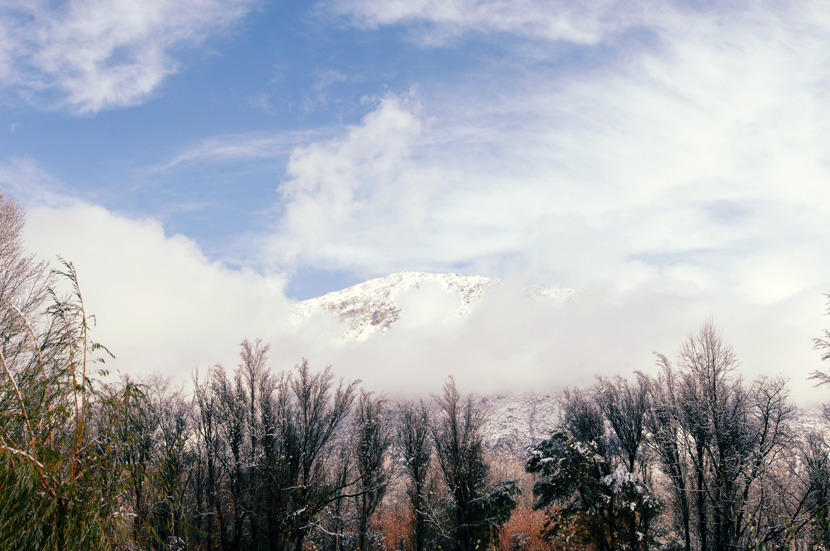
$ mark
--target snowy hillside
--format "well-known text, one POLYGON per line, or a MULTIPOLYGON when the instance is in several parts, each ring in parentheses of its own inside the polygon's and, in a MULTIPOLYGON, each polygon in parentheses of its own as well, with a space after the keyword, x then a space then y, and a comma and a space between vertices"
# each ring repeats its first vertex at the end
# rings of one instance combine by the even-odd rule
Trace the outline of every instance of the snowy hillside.
MULTIPOLYGON (((499 277, 465 276, 457 274, 436 274, 420 272, 400 272, 388 276, 367 281, 340 291, 332 292, 323 296, 300 302, 298 306, 301 316, 307 317, 318 311, 329 312, 348 322, 348 327, 344 335, 345 340, 362 340, 379 331, 387 331, 405 314, 397 299, 401 293, 420 289, 425 284, 435 284, 458 296, 458 305, 454 313, 458 318, 462 317, 494 286, 503 284, 499 277)), ((555 287, 537 286, 525 289, 525 296, 554 305, 562 304, 573 296, 574 290, 555 287)))
MULTIPOLYGON (((299 317, 306 319, 316 314, 325 313, 332 314, 347 323, 342 340, 359 343, 377 333, 391 330, 396 323, 407 316, 406 305, 413 305, 434 295, 434 290, 444 290, 449 299, 435 303, 449 310, 436 315, 462 318, 474 309, 483 298, 500 286, 508 284, 496 277, 470 276, 416 272, 403 272, 370 280, 348 288, 298 303, 299 317)), ((505 393, 480 397, 488 413, 484 433, 488 447, 509 452, 521 458, 527 446, 548 437, 560 419, 561 389, 546 388, 537 393, 505 393)), ((504 300, 507 295, 513 300, 530 300, 556 308, 571 300, 576 293, 571 289, 536 285, 525 289, 515 289, 498 300, 504 300)), ((795 423, 797 434, 803 435, 813 431, 826 432, 826 422, 819 411, 804 411, 795 423)), ((406 327, 399 326, 399 331, 407 331, 406 327)))
MULTIPOLYGON (((323 296, 303 301, 298 304, 300 316, 306 318, 321 312, 333 314, 348 324, 342 337, 344 341, 363 341, 375 333, 388 331, 407 314, 402 302, 411 304, 425 295, 425 287, 439 288, 458 298, 446 315, 462 318, 489 292, 498 286, 506 284, 500 278, 451 274, 438 274, 419 272, 402 272, 370 280, 340 291, 332 292, 323 296), (409 302, 399 300, 403 293, 409 293, 409 302)), ((489 447, 504 450, 522 456, 527 445, 547 437, 559 419, 559 394, 501 394, 482 398, 489 415, 484 435, 489 447)), ((516 300, 530 300, 555 307, 560 306, 572 298, 575 293, 572 289, 535 285, 515 293, 516 300)))
POLYGON ((484 401, 488 414, 484 430, 487 445, 491 448, 508 451, 522 458, 526 446, 548 437, 559 421, 561 397, 559 394, 502 394, 494 396, 486 397, 484 401))

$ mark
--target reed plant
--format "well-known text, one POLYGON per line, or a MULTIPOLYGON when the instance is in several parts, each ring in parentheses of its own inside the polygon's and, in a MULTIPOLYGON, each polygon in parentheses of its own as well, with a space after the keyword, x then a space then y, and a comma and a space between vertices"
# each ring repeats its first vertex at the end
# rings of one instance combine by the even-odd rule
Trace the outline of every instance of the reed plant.
POLYGON ((89 338, 94 318, 87 315, 74 266, 60 259, 62 268, 55 274, 69 285, 70 292, 63 298, 50 289, 52 303, 35 318, 26 315, 10 302, 4 301, 0 306, 19 322, 2 328, 4 343, 18 343, 13 359, 0 348, 0 550, 128 549, 133 515, 126 497, 124 451, 130 444, 120 427, 129 422, 142 393, 134 384, 108 386, 102 383, 107 374, 102 362, 111 353, 89 338))

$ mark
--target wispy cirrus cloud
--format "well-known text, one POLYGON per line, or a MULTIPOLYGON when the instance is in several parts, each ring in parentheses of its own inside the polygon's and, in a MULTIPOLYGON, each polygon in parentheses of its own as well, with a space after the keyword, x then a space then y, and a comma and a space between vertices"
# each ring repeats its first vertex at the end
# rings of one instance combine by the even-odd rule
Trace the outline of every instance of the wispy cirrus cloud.
MULTIPOLYGON (((285 254, 290 262, 375 276, 408 268, 510 276, 577 287, 582 292, 561 317, 544 314, 538 318, 508 302, 481 319, 484 324, 504 320, 503 327, 450 332, 445 350, 433 334, 425 347, 419 340, 393 334, 388 358, 412 357, 417 365, 444 366, 464 379, 498 381, 499 363, 539 381, 546 376, 584 384, 590 373, 649 369, 648 349, 670 354, 678 336, 709 315, 720 321, 745 363, 745 373, 786 373, 801 396, 809 395, 807 375, 820 366, 809 344, 822 326, 822 295, 830 286, 826 219, 830 219, 829 156, 824 145, 830 138, 830 120, 826 114, 830 11, 814 4, 740 3, 695 8, 666 3, 658 10, 634 12, 635 21, 615 18, 615 3, 598 3, 596 13, 568 15, 580 32, 546 34, 524 23, 523 10, 541 23, 562 15, 554 9, 516 5, 513 18, 487 9, 512 9, 497 2, 399 3, 343 2, 360 26, 400 25, 417 35, 424 45, 447 45, 469 33, 512 33, 539 43, 563 39, 588 46, 615 36, 601 63, 571 72, 565 59, 546 67, 538 57, 517 60, 508 80, 472 73, 465 83, 435 91, 422 83, 423 94, 390 94, 345 135, 293 151, 282 187, 285 217, 270 254, 285 254), (514 350, 542 351, 529 362, 514 353, 500 356, 498 342, 514 350), (639 31, 626 38, 620 31, 630 24, 639 31), (433 359, 415 350, 440 350, 433 359), (452 356, 461 341, 464 358, 452 356), (643 47, 641 33, 655 37, 643 47), (469 360, 477 350, 488 359, 469 360)), ((364 362, 382 348, 365 349, 364 362)))
POLYGON ((317 140, 323 139, 334 134, 335 129, 312 129, 311 130, 276 133, 262 132, 254 132, 216 136, 205 139, 194 145, 187 147, 167 161, 149 168, 149 172, 162 172, 184 165, 200 162, 216 163, 275 158, 288 155, 293 149, 317 140))
POLYGON ((425 45, 441 45, 470 32, 490 33, 499 32, 516 34, 549 41, 565 41, 582 44, 592 44, 601 40, 607 33, 623 30, 639 24, 645 17, 647 4, 640 2, 605 0, 587 2, 576 0, 558 0, 551 2, 540 2, 532 0, 383 0, 330 0, 326 5, 335 12, 345 16, 353 23, 363 27, 374 28, 387 25, 412 25, 416 37, 425 45))
POLYGON ((57 5, 44 0, 0 1, 0 72, 5 88, 30 100, 53 105, 64 106, 77 113, 89 113, 108 108, 132 105, 142 102, 170 75, 181 68, 175 54, 179 49, 197 47, 208 37, 225 31, 247 14, 253 7, 254 0, 146 0, 139 2, 127 0, 75 0, 57 5))
MULTIPOLYGON (((378 275, 405 268, 503 274, 512 270, 579 287, 609 283, 631 292, 652 285, 716 287, 758 303, 770 303, 830 285, 822 252, 830 245, 821 220, 830 215, 830 189, 825 185, 830 158, 822 145, 830 139, 830 121, 822 107, 828 98, 826 49, 830 48, 830 11, 813 6, 768 4, 729 5, 729 18, 716 6, 692 9, 670 4, 647 14, 638 23, 660 38, 648 48, 632 47, 623 40, 608 62, 577 74, 541 65, 483 90, 480 79, 425 95, 390 95, 345 135, 294 150, 281 188, 285 217, 270 254, 285 254, 288 262, 378 275)), ((378 24, 407 23, 421 17, 440 20, 421 3, 413 16, 402 3, 360 2, 347 4, 378 24)), ((499 3, 457 2, 446 6, 462 22, 484 9, 512 9, 499 3)), ((615 20, 618 4, 599 4, 592 18, 615 20)))
POLYGON ((68 206, 74 202, 63 183, 38 165, 34 160, 26 158, 11 158, 0 160, 0 187, 8 192, 18 200, 27 203, 43 205, 49 205, 53 207, 68 206))

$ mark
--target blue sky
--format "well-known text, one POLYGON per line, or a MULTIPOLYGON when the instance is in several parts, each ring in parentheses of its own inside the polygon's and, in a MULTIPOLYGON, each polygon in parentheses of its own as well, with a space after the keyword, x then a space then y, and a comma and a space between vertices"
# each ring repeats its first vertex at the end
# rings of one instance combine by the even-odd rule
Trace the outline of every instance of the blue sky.
MULTIPOLYGON (((685 2, 469 0, 330 0, 308 3, 225 0, 69 1, 16 0, 0 3, 0 184, 25 204, 30 214, 26 240, 40 255, 64 254, 91 283, 94 304, 144 340, 123 345, 129 356, 160 339, 149 312, 163 311, 172 328, 188 328, 169 349, 169 362, 190 365, 226 357, 191 359, 192 352, 221 337, 204 330, 205 306, 220 292, 228 301, 223 323, 239 328, 229 346, 254 333, 278 341, 287 335, 278 321, 292 302, 396 271, 414 270, 500 276, 518 284, 562 285, 581 291, 586 310, 567 314, 585 324, 565 356, 573 365, 614 364, 593 352, 594 342, 617 339, 611 319, 643 328, 633 342, 617 344, 627 366, 650 364, 650 350, 670 348, 708 315, 718 320, 761 372, 806 372, 818 368, 809 341, 824 327, 822 293, 830 289, 829 233, 830 117, 828 109, 830 10, 811 2, 685 2)), ((342 352, 326 347, 321 360, 348 363, 342 352)), ((470 347, 486 337, 470 332, 470 347)), ((315 347, 312 336, 297 341, 315 347)))
MULTIPOLYGON (((341 138, 368 116, 388 106, 428 120, 448 116, 464 95, 497 107, 501 93, 513 95, 526 86, 556 86, 557 79, 572 79, 618 62, 625 52, 654 48, 652 33, 635 25, 612 32, 606 40, 582 36, 576 43, 557 38, 485 28, 494 22, 483 21, 484 30, 451 22, 446 27, 423 14, 391 14, 387 25, 371 4, 314 3, 208 2, 214 20, 197 16, 202 4, 184 2, 178 23, 146 22, 167 15, 176 3, 152 2, 145 8, 123 8, 135 21, 89 15, 108 12, 105 2, 67 2, 52 10, 47 3, 33 2, 6 8, 6 33, 20 40, 11 46, 10 84, 4 88, 2 115, 8 129, 0 144, 8 162, 25 160, 61 183, 61 194, 78 197, 129 217, 151 217, 163 223, 167 235, 182 234, 194 240, 208 257, 239 267, 279 271, 289 276, 287 291, 295 298, 308 298, 391 270, 432 269, 470 271, 469 259, 411 257, 389 266, 327 264, 315 260, 285 261, 250 244, 250 235, 264 236, 286 215, 279 188, 292 180, 287 171, 290 154, 316 142, 341 138), (101 91, 125 67, 155 82, 146 89, 134 90, 130 79, 101 91), (95 68, 81 67, 64 48, 86 51, 95 68), (163 59, 141 65, 145 50, 160 48, 163 59), (19 37, 34 26, 44 36, 33 43, 19 37), (37 59, 41 52, 55 50, 47 61, 37 59), (435 103, 435 113, 422 109, 424 103, 435 103)), ((498 142, 477 144, 474 136, 464 136, 458 146, 462 154, 475 155, 502 147, 498 142)), ((510 112, 493 115, 506 122, 510 112)), ((557 5, 540 13, 553 16, 557 5)), ((505 3, 500 10, 518 10, 505 3)), ((479 125, 462 119, 458 125, 479 125)))

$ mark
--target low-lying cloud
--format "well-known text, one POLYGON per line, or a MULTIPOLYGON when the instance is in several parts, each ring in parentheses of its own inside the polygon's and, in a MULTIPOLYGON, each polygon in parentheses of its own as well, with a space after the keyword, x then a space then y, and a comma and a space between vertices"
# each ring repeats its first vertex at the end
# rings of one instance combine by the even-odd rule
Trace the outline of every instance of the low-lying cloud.
POLYGON ((711 316, 737 351, 747 378, 759 373, 791 377, 793 392, 806 402, 820 400, 823 395, 812 390, 806 376, 822 366, 809 341, 824 325, 822 297, 803 291, 771 305, 750 303, 737 296, 695 287, 686 280, 663 276, 630 292, 596 286, 584 289, 564 305, 557 306, 525 296, 522 283, 510 281, 491 287, 464 317, 457 318, 458 298, 440 287, 427 285, 396 297, 403 313, 390 331, 376 333, 363 341, 341 340, 346 324, 324 311, 302 321, 283 292, 284 279, 230 270, 205 258, 193 242, 181 236, 166 236, 161 225, 150 220, 131 220, 86 203, 63 208, 31 207, 25 238, 30 249, 46 255, 61 254, 76 265, 89 312, 96 314, 95 337, 118 356, 108 364, 120 372, 140 376, 158 372, 188 381, 196 368, 202 373, 216 362, 233 369, 237 364, 238 343, 244 338, 261 338, 272 345, 270 366, 275 370, 287 369, 306 357, 316 369, 331 364, 337 376, 362 379, 367 388, 396 395, 426 395, 438 391, 448 375, 454 375, 462 389, 482 394, 557 390, 565 386, 593 384, 595 374, 632 376, 636 370, 648 372, 654 368, 653 350, 672 356, 683 338, 711 316))

